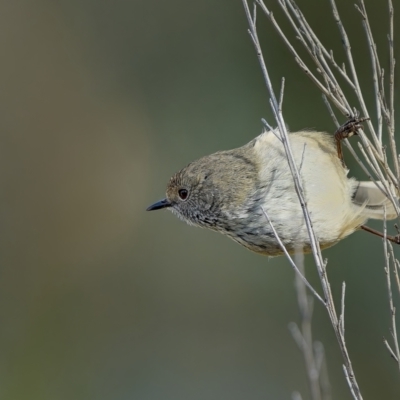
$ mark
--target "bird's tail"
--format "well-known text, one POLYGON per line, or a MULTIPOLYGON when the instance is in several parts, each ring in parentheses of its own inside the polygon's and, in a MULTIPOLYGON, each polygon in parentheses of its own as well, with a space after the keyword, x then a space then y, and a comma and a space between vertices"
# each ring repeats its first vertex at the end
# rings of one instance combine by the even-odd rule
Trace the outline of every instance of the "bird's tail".
MULTIPOLYGON (((363 208, 362 215, 364 215, 368 218, 377 219, 384 219, 385 211, 386 208, 386 219, 389 220, 397 218, 398 216, 392 202, 382 191, 384 191, 382 183, 377 181, 377 183, 382 189, 378 188, 374 182, 368 181, 361 181, 353 194, 353 198, 352 200, 354 204, 363 208)), ((399 196, 394 196, 398 202, 399 196)))

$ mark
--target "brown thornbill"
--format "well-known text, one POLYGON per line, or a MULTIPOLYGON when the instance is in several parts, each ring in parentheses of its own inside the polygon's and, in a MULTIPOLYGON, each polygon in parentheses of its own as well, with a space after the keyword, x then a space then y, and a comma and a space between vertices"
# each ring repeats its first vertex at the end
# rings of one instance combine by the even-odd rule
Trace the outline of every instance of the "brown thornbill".
MULTIPOLYGON (((303 215, 281 140, 272 131, 267 131, 240 148, 215 153, 196 160, 172 176, 167 187, 166 198, 148 207, 148 211, 166 208, 183 220, 192 225, 208 228, 226 235, 252 251, 271 256, 283 253, 264 214, 263 209, 267 211, 273 225, 286 248, 292 252, 300 246, 306 252, 310 251, 310 242, 303 215)), ((300 131, 289 135, 290 144, 303 184, 305 198, 312 221, 313 228, 322 248, 331 246, 360 228, 370 229, 362 225, 370 218, 383 220, 385 207, 387 219, 397 218, 393 205, 373 182, 361 182, 348 176, 348 171, 339 156, 337 146, 331 136, 325 133, 313 131, 300 131)))

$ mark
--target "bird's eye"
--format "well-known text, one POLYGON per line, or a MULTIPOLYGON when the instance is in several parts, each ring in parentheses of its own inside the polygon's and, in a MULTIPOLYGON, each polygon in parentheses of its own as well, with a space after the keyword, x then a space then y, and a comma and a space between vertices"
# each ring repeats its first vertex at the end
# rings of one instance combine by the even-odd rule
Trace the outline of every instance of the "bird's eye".
POLYGON ((178 194, 181 200, 186 200, 188 196, 188 191, 185 189, 179 189, 178 194))

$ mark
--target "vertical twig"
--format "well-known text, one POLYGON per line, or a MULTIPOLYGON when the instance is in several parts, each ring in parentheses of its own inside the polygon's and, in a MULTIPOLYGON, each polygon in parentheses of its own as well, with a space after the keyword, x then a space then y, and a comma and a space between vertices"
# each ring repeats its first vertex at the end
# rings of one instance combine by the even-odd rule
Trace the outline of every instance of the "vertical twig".
POLYGON ((279 245, 287 258, 289 260, 290 264, 299 278, 300 278, 313 294, 325 307, 326 303, 304 276, 304 275, 299 269, 294 261, 289 254, 286 248, 280 238, 266 210, 262 207, 261 208, 261 209, 269 224, 273 233, 277 240, 279 245))
MULTIPOLYGON (((328 0, 330 1, 334 19, 338 27, 342 38, 343 44, 347 58, 350 69, 352 80, 355 86, 355 92, 362 111, 364 117, 370 117, 363 97, 356 70, 351 50, 351 46, 349 41, 348 36, 340 17, 336 4, 335 0, 328 0)), ((381 151, 380 143, 376 134, 373 126, 371 120, 368 120, 367 123, 371 133, 372 138, 375 144, 377 151, 381 151)))
MULTIPOLYGON (((247 1, 243 0, 246 16, 250 27, 249 33, 255 47, 256 52, 270 97, 270 101, 272 108, 278 127, 290 170, 293 177, 294 185, 303 213, 310 241, 310 244, 326 301, 326 308, 336 335, 337 340, 343 356, 346 379, 348 380, 351 392, 355 399, 361 400, 362 398, 345 342, 344 338, 340 331, 339 322, 334 304, 331 290, 327 275, 325 262, 323 261, 320 248, 314 232, 312 223, 304 196, 304 192, 300 175, 297 167, 295 163, 282 113, 273 89, 267 68, 265 64, 261 47, 258 37, 254 18, 252 17, 248 7, 247 1)), ((274 21, 273 17, 266 8, 262 0, 257 0, 257 2, 269 15, 271 21, 274 21)), ((329 91, 323 88, 324 93, 331 98, 329 91)), ((281 31, 279 26, 277 30, 281 31)))
MULTIPOLYGON (((394 349, 395 359, 397 359, 398 367, 400 372, 400 352, 398 339, 397 335, 396 320, 396 309, 393 302, 393 295, 391 282, 390 261, 390 254, 393 254, 392 260, 395 269, 396 265, 392 246, 389 242, 388 244, 387 235, 386 210, 385 208, 385 217, 383 222, 384 228, 384 236, 383 241, 385 261, 385 265, 384 269, 386 276, 387 287, 388 293, 389 307, 391 315, 391 332, 394 344, 394 349), (388 245, 391 249, 389 254, 388 245)), ((387 348, 391 348, 385 339, 387 348)), ((394 351, 390 350, 392 354, 394 351)))
MULTIPOLYGON (((312 299, 307 296, 306 286, 301 278, 297 274, 295 277, 295 284, 300 315, 301 323, 301 329, 299 329, 295 323, 290 324, 290 329, 295 340, 303 355, 305 365, 308 379, 311 396, 311 400, 323 400, 320 383, 320 371, 322 360, 320 360, 320 364, 318 367, 314 351, 314 346, 312 336, 311 322, 312 318, 312 299)), ((295 262, 302 275, 305 276, 304 259, 304 255, 301 249, 298 249, 295 253, 295 262)))
POLYGON ((398 180, 398 186, 400 186, 400 169, 397 156, 396 144, 394 135, 395 131, 395 121, 394 98, 394 83, 395 69, 394 46, 394 10, 392 0, 388 0, 389 10, 389 40, 390 62, 390 83, 389 87, 390 99, 390 128, 389 130, 390 146, 392 153, 393 162, 395 167, 396 176, 398 180))

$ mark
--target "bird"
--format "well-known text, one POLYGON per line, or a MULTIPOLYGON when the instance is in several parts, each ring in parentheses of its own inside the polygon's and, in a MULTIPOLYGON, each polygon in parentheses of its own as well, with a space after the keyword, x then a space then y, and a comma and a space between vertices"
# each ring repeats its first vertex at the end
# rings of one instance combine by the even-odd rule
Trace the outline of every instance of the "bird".
MULTIPOLYGON (((311 252, 311 244, 302 208, 300 204, 281 138, 274 130, 267 130, 240 148, 216 152, 192 162, 172 176, 167 186, 165 198, 149 206, 146 211, 167 209, 189 224, 222 233, 253 252, 269 256, 283 255, 283 250, 272 228, 272 224, 283 245, 290 254, 301 249, 305 253, 311 252), (266 220, 267 211, 271 224, 266 220)), ((350 121, 333 135, 313 130, 303 130, 287 135, 302 182, 305 199, 316 237, 322 250, 332 246, 361 228, 381 236, 379 232, 365 226, 368 219, 388 220, 398 217, 392 202, 383 193, 382 182, 359 181, 349 176, 349 171, 344 163, 340 146, 340 140, 355 133, 360 124, 350 121)), ((399 237, 392 236, 392 241, 400 243, 399 237)))

